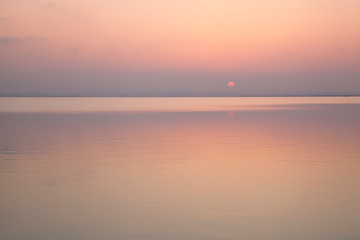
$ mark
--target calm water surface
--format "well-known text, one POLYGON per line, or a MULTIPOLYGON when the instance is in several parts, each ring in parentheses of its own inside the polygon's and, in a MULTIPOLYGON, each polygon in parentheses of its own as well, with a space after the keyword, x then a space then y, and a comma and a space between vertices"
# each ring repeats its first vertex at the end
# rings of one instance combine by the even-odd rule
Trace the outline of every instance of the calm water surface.
POLYGON ((360 239, 360 98, 336 98, 0 98, 0 239, 9 240, 82 240, 108 239, 115 240, 220 240, 224 239, 273 240, 351 240, 360 239))

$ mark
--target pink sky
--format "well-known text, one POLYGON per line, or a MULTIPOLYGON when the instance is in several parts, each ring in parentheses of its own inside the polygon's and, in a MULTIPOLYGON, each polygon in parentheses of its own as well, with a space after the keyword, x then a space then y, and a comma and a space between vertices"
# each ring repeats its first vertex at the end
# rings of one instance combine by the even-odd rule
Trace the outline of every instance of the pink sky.
MULTIPOLYGON (((250 88, 248 94, 266 94, 266 90, 255 86, 272 83, 280 85, 278 93, 311 93, 310 78, 314 80, 314 92, 321 92, 321 86, 325 85, 328 92, 353 93, 354 89, 360 90, 359 76, 360 64, 360 1, 354 0, 337 1, 333 0, 299 0, 283 1, 247 0, 243 1, 233 0, 214 1, 210 0, 187 0, 177 1, 143 0, 122 1, 108 0, 97 1, 73 0, 52 1, 28 0, 0 1, 0 72, 1 95, 47 93, 56 94, 55 86, 60 86, 59 95, 66 92, 76 94, 74 87, 84 94, 96 93, 96 87, 100 86, 104 94, 115 94, 114 87, 118 87, 120 93, 136 94, 136 87, 140 92, 152 91, 156 88, 169 93, 173 92, 176 86, 188 84, 189 91, 199 91, 205 94, 206 90, 200 88, 207 79, 209 93, 216 92, 216 82, 229 80, 237 81, 239 89, 243 83, 250 88), (179 73, 184 74, 188 80, 179 78, 179 73), (81 88, 85 83, 87 90, 81 88), (214 72, 217 77, 210 77, 214 72), (88 84, 95 86, 93 90, 88 84), (149 87, 141 90, 144 85, 149 87)), ((232 94, 247 94, 246 89, 232 90, 232 94)), ((275 88, 268 94, 277 94, 275 88)))

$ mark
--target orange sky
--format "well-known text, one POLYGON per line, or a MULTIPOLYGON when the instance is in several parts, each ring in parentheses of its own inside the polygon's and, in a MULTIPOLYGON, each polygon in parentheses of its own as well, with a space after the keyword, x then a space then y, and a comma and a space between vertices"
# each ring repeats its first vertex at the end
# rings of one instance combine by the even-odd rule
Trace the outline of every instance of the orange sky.
POLYGON ((358 72, 360 65, 360 16, 358 12, 360 1, 354 0, 337 1, 333 0, 294 0, 290 1, 278 0, 271 1, 259 0, 225 0, 221 1, 203 0, 162 1, 158 0, 139 0, 125 1, 105 0, 101 1, 69 0, 58 1, 28 0, 0 1, 0 64, 2 69, 34 69, 38 71, 40 65, 58 69, 99 69, 106 71, 130 70, 135 71, 162 71, 174 70, 178 71, 263 72, 298 72, 317 71, 358 72))

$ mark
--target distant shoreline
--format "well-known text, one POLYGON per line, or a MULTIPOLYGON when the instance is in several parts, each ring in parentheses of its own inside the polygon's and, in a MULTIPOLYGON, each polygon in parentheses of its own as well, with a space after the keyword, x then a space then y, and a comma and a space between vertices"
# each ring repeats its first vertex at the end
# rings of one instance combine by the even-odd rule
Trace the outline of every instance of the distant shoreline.
POLYGON ((187 96, 154 96, 150 95, 142 96, 15 96, 0 96, 0 98, 229 98, 233 97, 234 98, 241 97, 246 98, 255 97, 259 98, 260 97, 360 97, 360 93, 359 95, 264 95, 242 96, 191 96, 193 95, 187 96))

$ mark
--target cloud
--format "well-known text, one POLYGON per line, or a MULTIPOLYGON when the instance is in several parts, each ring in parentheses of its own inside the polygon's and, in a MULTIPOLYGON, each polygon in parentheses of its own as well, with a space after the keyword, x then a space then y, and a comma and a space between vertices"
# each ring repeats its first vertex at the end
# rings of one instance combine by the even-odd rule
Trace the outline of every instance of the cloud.
POLYGON ((56 2, 50 2, 40 5, 39 10, 47 19, 48 22, 54 21, 55 18, 57 22, 59 20, 68 21, 72 21, 72 24, 76 22, 79 23, 84 24, 82 23, 88 24, 92 22, 92 18, 86 13, 86 7, 80 5, 72 4, 65 4, 61 2, 60 3, 56 2))
POLYGON ((4 36, 0 36, 0 46, 6 46, 18 44, 24 42, 33 42, 44 41, 47 39, 40 37, 30 36, 20 37, 22 38, 12 37, 4 36))
POLYGON ((22 41, 44 41, 47 39, 43 37, 30 36, 26 36, 22 38, 22 41))
POLYGON ((3 46, 5 45, 6 46, 19 43, 20 41, 20 39, 19 38, 9 37, 3 36, 1 37, 0 38, 0 45, 3 46))

